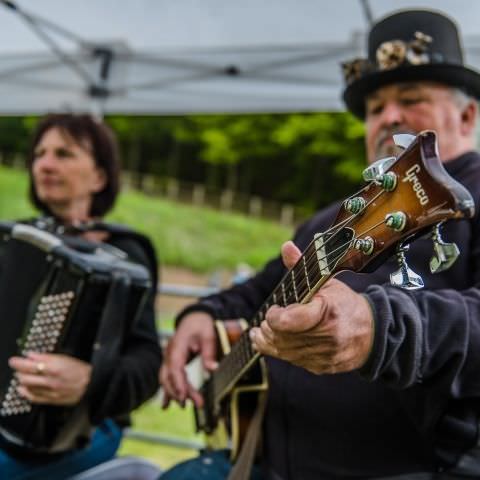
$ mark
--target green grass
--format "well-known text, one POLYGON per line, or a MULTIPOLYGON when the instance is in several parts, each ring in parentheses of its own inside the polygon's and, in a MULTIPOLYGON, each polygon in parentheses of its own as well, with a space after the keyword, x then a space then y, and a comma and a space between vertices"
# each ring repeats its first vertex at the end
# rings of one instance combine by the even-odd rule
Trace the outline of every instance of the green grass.
MULTIPOLYGON (((151 197, 135 191, 128 191, 120 196, 117 206, 109 217, 113 221, 127 224, 149 235, 152 239, 162 263, 166 265, 181 266, 200 272, 210 272, 220 267, 232 269, 239 263, 245 262, 255 268, 260 267, 265 261, 278 253, 281 244, 291 236, 291 230, 276 223, 232 213, 219 212, 212 209, 196 207, 176 203, 160 198, 151 197)), ((12 219, 30 216, 35 213, 26 200, 27 180, 24 172, 0 166, 0 218, 12 219)))
MULTIPOLYGON (((168 435, 177 438, 196 441, 198 444, 203 442, 202 436, 194 433, 194 420, 192 408, 187 406, 184 410, 176 405, 171 406, 168 410, 161 410, 159 401, 154 398, 133 414, 134 429, 144 432, 168 435)), ((178 462, 195 456, 199 453, 195 450, 165 446, 152 443, 127 438, 123 440, 119 453, 121 455, 131 455, 140 456, 146 458, 164 468, 168 468, 178 462)))
MULTIPOLYGON (((249 218, 236 214, 219 212, 204 208, 197 208, 147 196, 137 192, 131 191, 121 195, 118 204, 110 218, 114 221, 128 224, 152 237, 162 264, 186 267, 196 271, 207 272, 221 267, 233 269, 239 262, 246 262, 254 267, 259 267, 270 257, 277 254, 281 243, 290 237, 291 230, 271 222, 249 218)), ((201 437, 194 435, 192 408, 181 409, 174 406, 167 411, 161 411, 158 401, 153 400, 133 413, 134 428, 142 431, 166 434, 181 438, 200 441, 201 437)), ((24 172, 0 166, 0 219, 26 218, 36 214, 27 199, 27 178, 24 172)), ((196 455, 195 451, 157 445, 130 439, 124 439, 119 454, 143 456, 165 468, 179 461, 196 455)), ((162 327, 170 327, 172 322, 170 318, 167 324, 162 323, 162 327)))

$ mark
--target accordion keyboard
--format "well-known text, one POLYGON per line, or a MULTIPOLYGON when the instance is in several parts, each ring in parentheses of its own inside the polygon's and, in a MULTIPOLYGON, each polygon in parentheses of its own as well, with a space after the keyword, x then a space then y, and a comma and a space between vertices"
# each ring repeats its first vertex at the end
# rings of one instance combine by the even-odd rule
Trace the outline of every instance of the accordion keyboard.
MULTIPOLYGON (((26 356, 30 351, 44 353, 50 353, 54 351, 63 329, 65 322, 68 317, 75 295, 73 291, 67 291, 65 292, 48 295, 41 298, 37 306, 33 319, 27 332, 21 353, 26 356)), ((1 404, 0 411, 0 416, 9 416, 29 413, 32 407, 31 403, 26 399, 18 394, 17 388, 19 384, 17 377, 12 377, 4 398, 1 404)))

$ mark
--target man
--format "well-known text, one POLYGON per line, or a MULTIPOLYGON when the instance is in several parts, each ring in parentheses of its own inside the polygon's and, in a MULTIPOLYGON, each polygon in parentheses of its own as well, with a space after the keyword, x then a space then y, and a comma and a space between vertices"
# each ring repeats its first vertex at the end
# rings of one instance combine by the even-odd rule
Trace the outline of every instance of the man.
MULTIPOLYGON (((399 267, 393 258, 370 275, 343 273, 326 283, 308 304, 271 307, 260 327, 250 330, 254 347, 266 357, 269 374, 269 395, 264 422, 263 476, 272 479, 389 478, 413 479, 455 478, 456 473, 480 477, 480 456, 475 459, 480 408, 480 278, 480 232, 478 212, 473 220, 447 223, 443 237, 457 243, 462 254, 450 270, 433 276, 427 266, 432 253, 430 239, 420 239, 411 246, 409 266, 423 277, 427 288, 410 292, 388 285, 389 274, 399 267), (446 470, 453 476, 440 476, 446 470)), ((365 120, 368 162, 394 153, 392 134, 400 132, 416 133, 426 129, 437 130, 440 156, 448 172, 471 191, 478 211, 480 204, 480 156, 474 152, 477 109, 475 98, 480 97, 480 74, 464 66, 457 30, 452 21, 437 12, 405 11, 389 16, 373 26, 369 36, 369 59, 346 65, 347 85, 343 98, 349 110, 365 120)), ((201 353, 206 368, 215 368, 213 318, 249 318, 277 284, 285 271, 280 259, 275 259, 247 283, 201 300, 179 314, 177 331, 168 349, 166 363, 160 375, 168 400, 203 402, 201 397, 185 379, 184 364, 192 353, 201 353)), ((333 221, 339 205, 333 205, 318 213, 298 230, 293 240, 282 247, 283 263, 290 268, 317 232, 325 231, 333 221)))

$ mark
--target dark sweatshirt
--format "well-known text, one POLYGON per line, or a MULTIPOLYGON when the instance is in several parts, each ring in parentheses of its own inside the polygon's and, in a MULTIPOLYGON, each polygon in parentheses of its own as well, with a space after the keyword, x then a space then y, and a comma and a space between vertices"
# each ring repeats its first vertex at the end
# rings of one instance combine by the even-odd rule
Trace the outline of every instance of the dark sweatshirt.
MULTIPOLYGON (((359 292, 364 292, 373 308, 375 321, 375 336, 373 349, 367 362, 361 370, 343 374, 315 375, 278 359, 267 358, 269 374, 269 398, 264 425, 264 465, 269 477, 296 480, 343 478, 368 478, 412 472, 435 472, 456 463, 460 455, 476 443, 480 408, 480 231, 479 219, 480 201, 480 156, 473 151, 445 164, 447 171, 470 190, 475 200, 476 212, 474 219, 447 222, 442 230, 445 241, 454 241, 462 253, 450 270, 434 275, 429 272, 429 260, 432 255, 432 241, 422 237, 412 245, 407 257, 410 267, 424 278, 426 289, 409 292, 389 285, 389 274, 398 268, 395 259, 389 260, 372 274, 342 273, 336 277, 359 292)), ((189 311, 207 310, 217 318, 250 318, 286 273, 280 258, 275 258, 250 281, 204 299, 180 313, 179 320, 189 311)), ((297 230, 293 240, 303 251, 316 233, 324 231, 333 223, 339 204, 319 212, 297 230)))

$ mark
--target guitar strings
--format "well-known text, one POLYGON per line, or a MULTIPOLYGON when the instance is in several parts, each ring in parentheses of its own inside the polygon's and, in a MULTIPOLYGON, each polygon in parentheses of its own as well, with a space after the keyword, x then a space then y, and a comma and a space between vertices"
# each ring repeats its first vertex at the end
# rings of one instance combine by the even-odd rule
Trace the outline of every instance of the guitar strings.
MULTIPOLYGON (((263 305, 269 304, 267 308, 277 302, 269 302, 280 286, 284 290, 291 291, 294 284, 293 292, 299 287, 294 282, 286 277, 291 277, 292 270, 294 275, 300 273, 295 270, 305 257, 305 267, 312 269, 322 261, 326 259, 333 253, 335 253, 354 241, 360 236, 365 235, 370 229, 355 236, 347 242, 341 245, 322 257, 318 257, 317 253, 321 250, 315 247, 316 239, 312 240, 307 247, 298 262, 284 276, 282 280, 263 305), (314 247, 313 252, 310 252, 312 246, 314 247)), ((325 235, 335 228, 334 232, 323 244, 324 247, 331 243, 341 229, 350 223, 361 214, 369 206, 386 191, 382 190, 371 199, 366 205, 362 211, 349 217, 343 221, 326 231, 321 235, 325 235)), ((300 274, 301 284, 303 288, 307 283, 306 275, 300 274), (304 276, 304 281, 301 280, 304 276)), ((337 257, 334 262, 326 265, 328 270, 341 257, 337 257)), ((384 222, 383 220, 373 227, 371 229, 375 228, 384 222)), ((312 283, 315 285, 318 281, 316 278, 312 283)), ((300 265, 300 270, 304 270, 300 265)))
MULTIPOLYGON (((253 353, 249 339, 248 330, 242 334, 237 342, 233 346, 229 354, 222 359, 218 367, 207 382, 213 385, 213 394, 217 397, 231 381, 231 375, 225 379, 225 372, 232 369, 232 363, 240 369, 249 361, 253 353)), ((293 280, 286 280, 288 276, 295 275, 295 269, 300 263, 300 259, 295 266, 287 272, 282 280, 272 293, 263 304, 259 311, 252 318, 254 325, 258 325, 268 309, 273 304, 269 300, 282 285, 282 296, 284 296, 287 304, 289 304, 292 290, 296 296, 292 299, 298 302, 298 292, 300 289, 300 295, 303 299, 311 290, 307 284, 306 277, 304 281, 300 275, 300 282, 297 286, 293 280), (288 296, 283 295, 283 291, 288 292, 288 296), (258 315, 262 317, 261 319, 257 319, 258 315), (295 288, 291 289, 294 284, 295 288), (261 312, 264 308, 265 312, 261 312)), ((312 246, 315 246, 316 241, 314 240, 308 245, 303 254, 301 260, 305 259, 305 267, 313 269, 313 265, 318 265, 318 262, 327 258, 332 254, 342 249, 360 236, 384 223, 383 219, 382 221, 333 250, 329 254, 319 258, 316 254, 321 250, 315 247, 313 252, 309 252, 312 246)), ((325 246, 334 239, 341 229, 350 223, 363 212, 352 215, 338 224, 325 231, 322 236, 334 231, 326 240, 322 246, 325 246)), ((324 276, 320 269, 317 275, 314 271, 313 284, 315 286, 324 276)), ((382 190, 371 199, 366 205, 362 211, 369 206, 380 196, 386 191, 382 190)), ((340 252, 327 267, 328 269, 340 259, 344 252, 340 252)))
MULTIPOLYGON (((307 284, 307 278, 300 274, 300 282, 297 286, 292 280, 286 278, 295 274, 295 268, 300 264, 299 260, 295 266, 285 274, 283 279, 253 317, 253 324, 258 325, 265 315, 266 311, 273 304, 270 300, 278 289, 282 287, 282 296, 284 296, 287 304, 289 304, 292 290, 296 296, 294 300, 298 301, 298 292, 300 289, 300 296, 304 298, 311 290, 307 284), (283 291, 288 292, 288 297, 283 295, 283 291), (291 289, 294 284, 295 288, 291 289), (261 319, 257 319, 260 315, 261 319)), ((230 369, 232 362, 242 367, 243 362, 238 360, 238 356, 247 357, 245 360, 253 353, 247 332, 244 332, 233 346, 229 354, 222 359, 218 367, 211 377, 209 381, 212 385, 216 385, 222 391, 221 385, 226 386, 223 372, 230 369), (245 351, 244 343, 246 345, 247 351, 245 351)), ((351 215, 338 224, 331 227, 321 234, 324 235, 333 232, 325 241, 323 245, 324 247, 333 241, 343 227, 347 226, 378 198, 386 191, 382 190, 373 197, 359 213, 351 215)), ((304 267, 309 268, 313 271, 313 265, 318 266, 318 262, 328 258, 328 255, 319 258, 317 254, 320 250, 315 247, 316 241, 314 238, 309 244, 302 255, 301 260, 305 262, 304 267), (313 252, 310 252, 312 246, 314 247, 313 252)), ((312 284, 315 286, 324 276, 319 270, 319 275, 314 272, 312 284)), ((358 235, 330 252, 329 255, 336 252, 352 242, 358 237, 358 235)), ((343 251, 326 267, 329 268, 341 258, 343 251)), ((351 198, 366 190, 371 185, 367 185, 357 193, 348 198, 351 198)), ((379 225, 375 225, 372 229, 379 225)))

